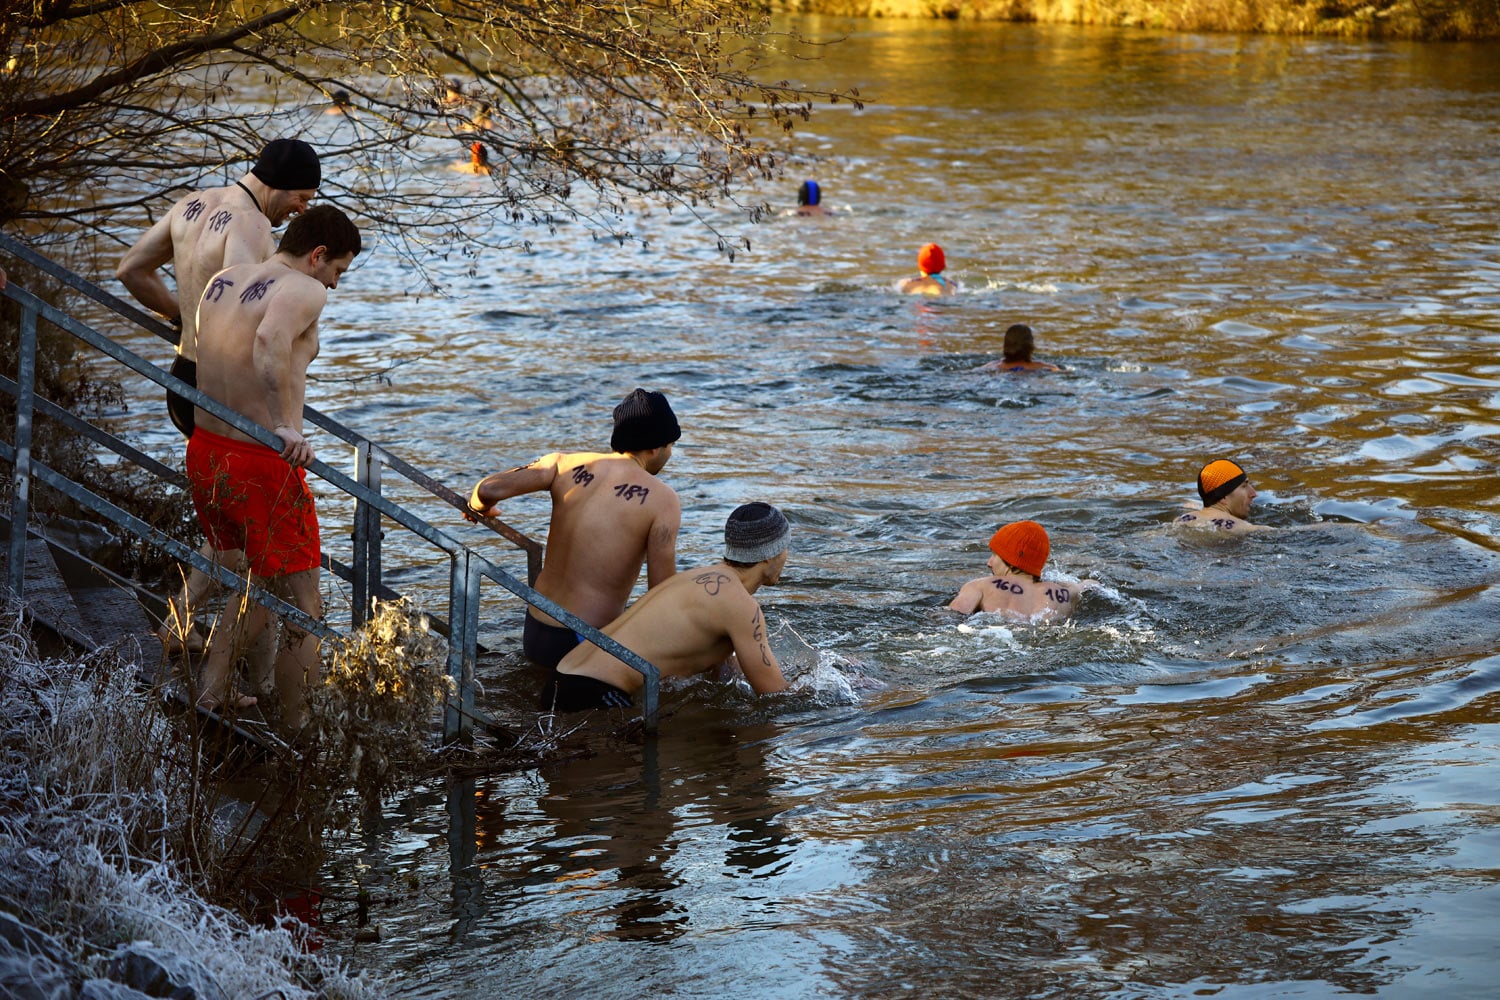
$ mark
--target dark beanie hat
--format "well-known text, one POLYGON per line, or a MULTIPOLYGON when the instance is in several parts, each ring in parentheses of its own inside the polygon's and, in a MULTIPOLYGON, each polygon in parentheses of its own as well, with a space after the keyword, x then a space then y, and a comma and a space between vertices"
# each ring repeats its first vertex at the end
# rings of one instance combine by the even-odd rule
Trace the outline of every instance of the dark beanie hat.
POLYGON ((321 183, 321 170, 319 158, 311 145, 304 141, 296 139, 276 139, 266 144, 250 173, 271 188, 288 191, 317 189, 321 183))
POLYGON ((614 426, 610 447, 616 452, 639 452, 661 447, 678 440, 681 435, 679 424, 665 396, 661 393, 637 388, 613 410, 614 426))
POLYGON ((725 525, 725 559, 741 563, 755 563, 774 558, 787 548, 790 528, 786 517, 773 506, 762 502, 755 502, 740 506, 731 513, 725 525))

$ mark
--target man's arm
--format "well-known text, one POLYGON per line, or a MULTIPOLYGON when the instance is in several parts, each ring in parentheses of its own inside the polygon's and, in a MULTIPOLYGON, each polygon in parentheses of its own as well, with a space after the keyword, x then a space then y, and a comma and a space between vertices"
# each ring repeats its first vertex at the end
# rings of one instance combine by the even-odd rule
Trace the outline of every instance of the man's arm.
POLYGON ((315 327, 327 297, 327 289, 310 280, 273 297, 256 331, 253 352, 254 368, 264 393, 273 432, 282 439, 284 447, 280 455, 293 467, 305 467, 314 459, 314 451, 300 431, 301 412, 296 403, 292 389, 292 348, 295 341, 315 327))
POLYGON ((116 277, 139 303, 169 319, 180 319, 182 310, 176 296, 162 279, 159 269, 173 258, 173 246, 170 228, 171 216, 170 212, 155 223, 126 253, 117 266, 116 277))
POLYGON ((737 601, 730 612, 729 635, 734 647, 735 657, 747 681, 756 693, 762 694, 786 691, 788 686, 777 660, 769 645, 765 621, 758 603, 747 595, 744 602, 737 601))
POLYGON ((972 614, 980 607, 982 600, 982 588, 984 579, 969 582, 963 586, 958 594, 950 604, 949 609, 968 615, 972 614))
POLYGON ((648 589, 666 581, 676 574, 675 546, 681 519, 680 501, 674 492, 669 490, 661 512, 653 523, 648 534, 646 554, 648 589))
POLYGON ((494 516, 493 506, 501 501, 518 495, 550 489, 556 477, 559 464, 564 456, 560 453, 554 452, 537 459, 530 464, 504 472, 493 474, 479 481, 474 488, 468 503, 470 511, 485 516, 494 516))

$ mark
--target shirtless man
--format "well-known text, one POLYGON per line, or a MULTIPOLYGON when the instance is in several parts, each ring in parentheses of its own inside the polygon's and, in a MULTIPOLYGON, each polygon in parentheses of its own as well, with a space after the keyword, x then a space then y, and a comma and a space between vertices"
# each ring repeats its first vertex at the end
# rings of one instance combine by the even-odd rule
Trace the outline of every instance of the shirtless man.
MULTIPOLYGON (((475 485, 468 503, 472 515, 494 516, 498 502, 521 494, 549 491, 553 511, 536 590, 593 626, 602 627, 620 616, 645 562, 648 588, 659 585, 676 573, 675 544, 682 514, 677 494, 656 477, 669 459, 681 428, 664 394, 637 389, 615 408, 611 452, 550 453, 523 467, 489 476, 475 485)), ((533 607, 524 619, 523 650, 538 665, 553 667, 581 641, 573 631, 533 607)))
MULTIPOLYGON (((225 267, 265 261, 276 251, 272 230, 293 214, 305 211, 321 181, 320 161, 311 146, 299 139, 276 139, 265 146, 250 173, 232 185, 202 190, 183 197, 126 252, 116 269, 116 276, 140 303, 168 318, 181 332, 170 374, 191 385, 197 386, 197 306, 211 277, 225 267), (176 294, 169 290, 158 269, 172 261, 176 279, 176 294)), ((195 569, 190 572, 181 594, 169 604, 167 620, 158 634, 170 651, 196 652, 202 644, 191 624, 191 610, 214 585, 208 576, 195 569)), ((193 434, 194 407, 186 398, 168 390, 167 407, 170 420, 186 438, 193 434)), ((215 552, 206 547, 201 554, 226 566, 242 566, 242 552, 215 552)))
POLYGON ((899 291, 905 294, 917 294, 929 296, 945 296, 955 294, 958 287, 943 277, 941 273, 946 267, 944 251, 940 246, 934 243, 925 244, 919 251, 918 262, 921 277, 902 280, 897 287, 899 291))
POLYGON ((1021 372, 1034 371, 1057 372, 1063 370, 1054 365, 1033 360, 1034 342, 1033 332, 1030 327, 1024 324, 1014 324, 1006 330, 1003 343, 1003 360, 986 363, 980 370, 987 371, 1021 372))
MULTIPOLYGON (((299 215, 288 228, 274 256, 261 263, 246 263, 225 269, 211 279, 197 311, 199 380, 203 392, 280 437, 280 451, 266 447, 204 410, 197 410, 195 431, 189 440, 186 465, 195 508, 209 541, 219 550, 243 549, 254 583, 289 595, 298 608, 316 620, 323 613, 319 591, 320 539, 316 512, 303 470, 315 456, 302 431, 306 371, 319 349, 318 321, 328 296, 362 248, 359 231, 342 212, 331 206, 318 206, 299 215)), ((273 669, 283 725, 296 730, 305 720, 304 686, 320 678, 318 637, 288 624, 273 669)), ((269 611, 258 603, 243 601, 226 633, 211 644, 197 704, 214 709, 229 698, 230 671, 248 637, 258 636, 266 627, 269 611)), ((242 698, 238 705, 254 704, 254 698, 242 698)))
POLYGON ((1198 475, 1197 487, 1202 503, 1201 509, 1187 511, 1176 519, 1177 524, 1190 524, 1225 532, 1237 533, 1254 530, 1269 530, 1267 526, 1253 524, 1248 519, 1252 503, 1257 494, 1243 469, 1232 461, 1221 459, 1206 464, 1198 475))
MULTIPOLYGON (((684 571, 649 591, 605 629, 604 633, 656 666, 662 677, 685 677, 718 667, 733 653, 749 685, 759 695, 787 690, 786 681, 768 641, 765 621, 754 595, 761 586, 778 584, 787 558, 789 525, 779 510, 765 503, 749 503, 734 510, 725 526, 725 556, 721 563, 684 571)), ((542 711, 576 711, 594 708, 629 707, 645 680, 633 669, 591 643, 584 643, 563 658, 541 695, 542 711)))
POLYGON ((1031 622, 1053 622, 1065 620, 1076 610, 1082 593, 1099 585, 1088 579, 1075 584, 1042 581, 1042 574, 1050 552, 1050 543, 1045 529, 1037 522, 1026 520, 1003 525, 992 537, 989 546, 993 554, 986 563, 993 576, 973 580, 963 586, 948 608, 964 614, 1001 611, 1011 618, 1031 622))

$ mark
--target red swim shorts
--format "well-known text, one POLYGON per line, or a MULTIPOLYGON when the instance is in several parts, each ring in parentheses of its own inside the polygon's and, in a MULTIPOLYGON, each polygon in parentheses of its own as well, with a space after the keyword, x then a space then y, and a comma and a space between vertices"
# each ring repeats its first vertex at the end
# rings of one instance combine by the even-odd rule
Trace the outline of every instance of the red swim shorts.
POLYGON ((306 484, 305 470, 293 467, 276 452, 263 445, 232 439, 206 431, 197 427, 188 443, 186 467, 195 509, 209 542, 218 550, 244 549, 251 572, 262 577, 279 576, 315 568, 320 565, 320 537, 313 497, 306 484))

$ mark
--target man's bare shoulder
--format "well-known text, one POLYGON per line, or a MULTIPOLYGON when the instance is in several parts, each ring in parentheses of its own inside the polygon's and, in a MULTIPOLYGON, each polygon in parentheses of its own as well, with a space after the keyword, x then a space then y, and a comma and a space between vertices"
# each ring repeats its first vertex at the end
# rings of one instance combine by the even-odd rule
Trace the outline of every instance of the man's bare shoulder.
POLYGON ((1216 510, 1189 510, 1178 516, 1173 523, 1179 525, 1183 525, 1229 533, 1257 530, 1261 527, 1222 511, 1216 510))
POLYGON ((613 453, 585 451, 566 453, 560 451, 551 453, 544 458, 551 458, 555 456, 557 464, 561 467, 571 468, 582 465, 587 465, 601 460, 621 457, 613 453))

